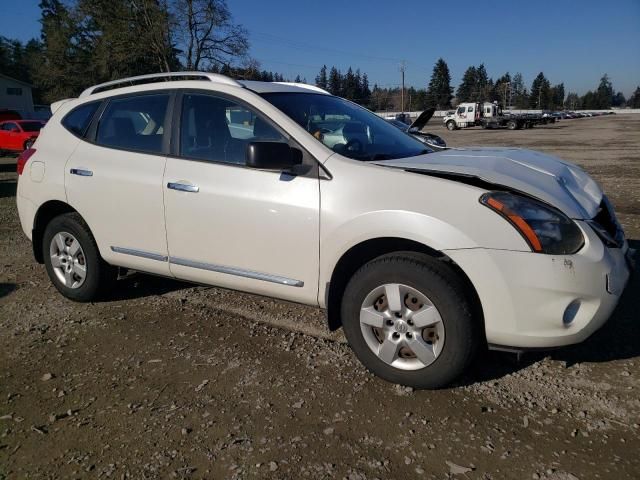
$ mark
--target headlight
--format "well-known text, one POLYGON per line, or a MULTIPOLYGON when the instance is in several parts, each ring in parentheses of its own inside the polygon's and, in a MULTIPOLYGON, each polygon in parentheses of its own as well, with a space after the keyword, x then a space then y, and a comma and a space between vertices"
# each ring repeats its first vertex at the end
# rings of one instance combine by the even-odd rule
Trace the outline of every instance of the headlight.
POLYGON ((496 191, 483 194, 480 198, 480 202, 498 213, 511 223, 527 242, 534 252, 558 255, 575 253, 584 245, 584 238, 580 229, 575 222, 555 208, 536 200, 527 197, 505 192, 496 191))

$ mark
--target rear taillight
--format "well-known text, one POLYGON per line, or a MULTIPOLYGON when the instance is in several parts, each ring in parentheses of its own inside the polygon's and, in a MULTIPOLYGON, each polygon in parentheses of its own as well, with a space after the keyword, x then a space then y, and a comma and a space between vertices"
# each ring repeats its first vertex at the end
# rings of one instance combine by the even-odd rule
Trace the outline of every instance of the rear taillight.
POLYGON ((27 162, 32 155, 36 152, 36 149, 32 148, 23 151, 19 156, 17 160, 17 171, 18 175, 22 175, 22 174, 27 162))

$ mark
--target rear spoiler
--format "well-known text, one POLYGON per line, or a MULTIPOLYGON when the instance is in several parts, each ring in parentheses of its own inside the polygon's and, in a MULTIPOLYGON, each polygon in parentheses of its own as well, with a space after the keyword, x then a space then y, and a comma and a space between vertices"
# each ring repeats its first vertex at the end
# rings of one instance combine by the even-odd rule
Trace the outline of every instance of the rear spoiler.
POLYGON ((65 103, 69 101, 74 100, 73 98, 66 98, 68 99, 63 99, 52 103, 50 107, 51 113, 53 114, 65 103))

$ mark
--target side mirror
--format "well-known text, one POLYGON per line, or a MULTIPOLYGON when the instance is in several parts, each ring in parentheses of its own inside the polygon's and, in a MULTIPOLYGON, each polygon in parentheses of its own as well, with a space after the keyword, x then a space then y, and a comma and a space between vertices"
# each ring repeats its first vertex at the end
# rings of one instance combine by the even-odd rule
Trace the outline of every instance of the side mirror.
POLYGON ((302 164, 302 152, 295 148, 290 147, 288 144, 279 142, 250 142, 247 147, 246 154, 246 166, 258 169, 282 171, 290 171, 295 170, 295 167, 302 164))

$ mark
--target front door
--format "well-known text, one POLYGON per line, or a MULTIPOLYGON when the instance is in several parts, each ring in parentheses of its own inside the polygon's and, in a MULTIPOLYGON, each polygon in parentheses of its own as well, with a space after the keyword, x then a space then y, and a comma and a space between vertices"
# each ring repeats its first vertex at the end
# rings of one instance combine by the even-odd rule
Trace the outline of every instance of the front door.
POLYGON ((246 146, 251 141, 289 142, 285 135, 267 120, 239 101, 202 92, 184 92, 181 101, 180 128, 176 156, 168 158, 163 185, 171 273, 179 278, 308 303, 317 303, 319 251, 319 182, 317 177, 284 175, 280 172, 251 169, 245 166, 246 146))
POLYGON ((141 94, 110 99, 101 116, 92 142, 81 141, 67 162, 65 170, 65 184, 69 202, 86 220, 97 241, 101 254, 106 261, 117 265, 158 274, 169 275, 164 217, 162 182, 166 159, 165 152, 168 147, 168 132, 165 136, 171 94, 165 91, 161 93, 141 94))

